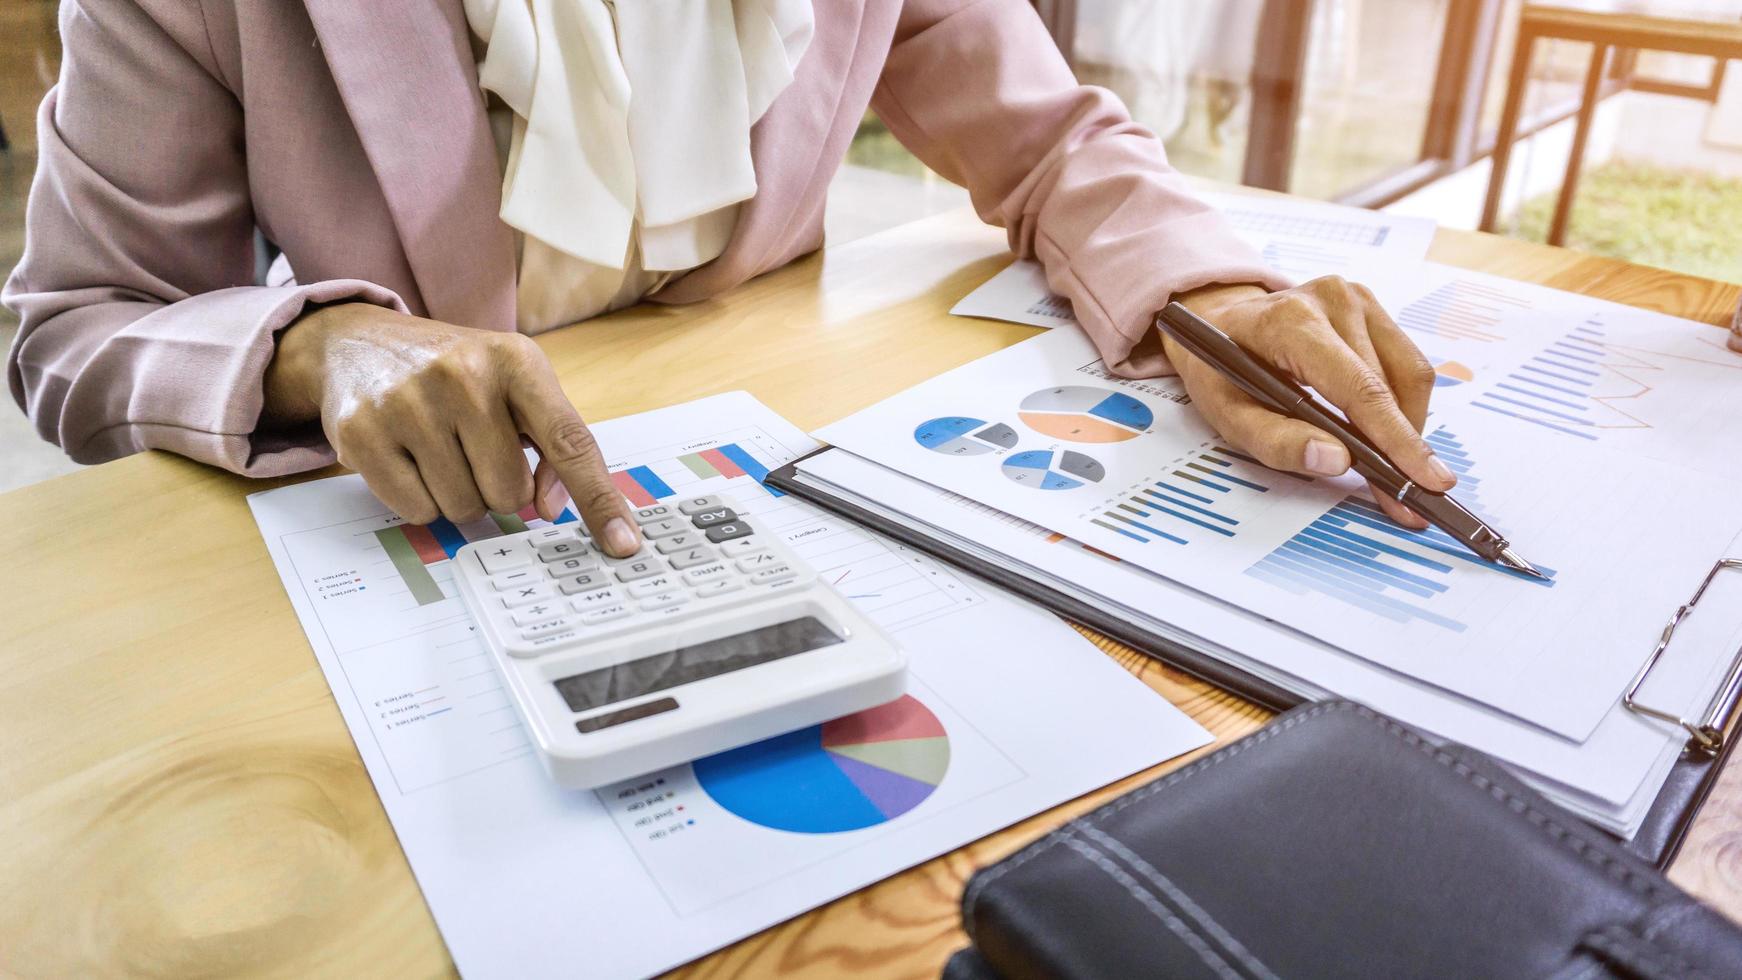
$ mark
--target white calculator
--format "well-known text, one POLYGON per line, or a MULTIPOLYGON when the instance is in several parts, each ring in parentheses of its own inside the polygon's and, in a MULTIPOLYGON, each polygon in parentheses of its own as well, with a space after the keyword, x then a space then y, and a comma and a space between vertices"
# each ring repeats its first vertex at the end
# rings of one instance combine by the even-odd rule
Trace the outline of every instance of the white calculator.
POLYGON ((458 550, 454 564, 459 590, 552 778, 567 788, 597 787, 883 704, 903 695, 906 657, 890 639, 776 538, 713 494, 649 506, 635 512, 645 541, 639 553, 626 558, 608 557, 577 521, 474 542, 458 550))

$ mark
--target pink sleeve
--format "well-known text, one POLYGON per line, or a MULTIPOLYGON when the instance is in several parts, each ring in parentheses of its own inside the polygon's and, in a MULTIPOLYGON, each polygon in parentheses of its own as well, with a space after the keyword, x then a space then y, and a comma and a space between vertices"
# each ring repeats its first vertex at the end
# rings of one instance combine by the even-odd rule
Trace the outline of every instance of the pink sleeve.
POLYGON ((1076 315, 1112 370, 1131 377, 1171 373, 1151 325, 1153 316, 1173 295, 1212 283, 1258 283, 1277 290, 1291 285, 1238 238, 1220 214, 1190 194, 1181 175, 1168 166, 1160 140, 1132 121, 1121 101, 1105 89, 1078 84, 1032 8, 1019 0, 923 0, 907 3, 872 106, 901 142, 941 175, 967 187, 981 219, 1007 229, 1013 252, 1042 261, 1050 286, 1072 302, 1076 315))
POLYGON ((316 426, 286 434, 256 433, 275 336, 311 304, 358 300, 404 310, 393 291, 355 279, 276 288, 254 286, 254 217, 249 198, 240 107, 209 55, 198 3, 167 3, 152 16, 131 0, 70 0, 60 8, 64 56, 59 82, 44 101, 38 119, 40 157, 27 212, 25 254, 5 289, 5 300, 22 322, 8 358, 9 389, 42 434, 80 462, 94 463, 150 448, 166 449, 248 475, 275 475, 324 465, 334 458, 316 426))

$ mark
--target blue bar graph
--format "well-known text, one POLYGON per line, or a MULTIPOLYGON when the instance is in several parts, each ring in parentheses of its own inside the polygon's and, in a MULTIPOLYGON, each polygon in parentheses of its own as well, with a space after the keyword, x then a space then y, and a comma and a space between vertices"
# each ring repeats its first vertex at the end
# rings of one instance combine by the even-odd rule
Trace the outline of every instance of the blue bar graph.
POLYGON ((1595 442, 1599 437, 1595 422, 1588 416, 1595 387, 1601 378, 1606 354, 1600 321, 1594 318, 1544 347, 1491 389, 1476 396, 1472 403, 1475 407, 1574 438, 1595 442))
POLYGON ((1235 537, 1242 521, 1220 509, 1236 510, 1254 499, 1252 495, 1268 493, 1270 486, 1263 481, 1279 477, 1250 457, 1216 444, 1192 452, 1187 458, 1176 460, 1162 478, 1134 488, 1090 522, 1141 543, 1163 542, 1185 546, 1196 540, 1211 540, 1235 537), (1245 477, 1235 472, 1237 466, 1247 469, 1245 477))
POLYGON ((439 517, 426 526, 450 559, 454 557, 458 550, 468 542, 456 526, 445 518, 439 517))
MULTIPOLYGON (((1318 593, 1399 623, 1419 621, 1459 633, 1468 625, 1432 608, 1433 600, 1449 591, 1458 568, 1473 565, 1543 587, 1553 587, 1555 570, 1537 566, 1548 577, 1545 581, 1488 564, 1439 528, 1413 532, 1391 522, 1375 504, 1361 497, 1348 497, 1246 571, 1248 575, 1297 594, 1318 593)), ((1457 437, 1442 427, 1425 437, 1441 460, 1459 476, 1458 499, 1479 512, 1481 476, 1476 475, 1473 461, 1457 437)))

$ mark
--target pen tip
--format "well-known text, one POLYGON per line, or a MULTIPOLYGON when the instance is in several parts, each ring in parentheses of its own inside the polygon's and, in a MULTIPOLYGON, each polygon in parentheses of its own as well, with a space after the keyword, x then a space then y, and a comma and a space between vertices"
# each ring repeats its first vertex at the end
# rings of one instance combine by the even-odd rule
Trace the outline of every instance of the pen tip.
POLYGON ((1547 579, 1542 573, 1510 548, 1501 550, 1499 562, 1504 566, 1540 579, 1547 579))

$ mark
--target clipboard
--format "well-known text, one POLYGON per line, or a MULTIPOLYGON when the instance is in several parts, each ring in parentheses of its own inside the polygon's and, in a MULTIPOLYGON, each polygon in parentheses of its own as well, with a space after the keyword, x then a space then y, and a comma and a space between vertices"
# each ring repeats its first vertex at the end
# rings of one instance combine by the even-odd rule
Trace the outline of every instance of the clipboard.
MULTIPOLYGON (((1031 579, 1017 575, 908 526, 890 520, 797 479, 797 468, 803 461, 833 448, 825 446, 769 472, 765 484, 804 500, 1027 599, 1065 619, 1102 634, 1186 674, 1279 713, 1305 702, 1302 696, 1172 638, 1142 628, 1031 579)), ((1742 703, 1742 647, 1733 654, 1727 676, 1702 716, 1691 720, 1640 702, 1637 694, 1671 642, 1677 624, 1690 615, 1714 578, 1728 570, 1742 574, 1742 559, 1723 559, 1716 563, 1691 598, 1672 613, 1660 638, 1625 691, 1622 702, 1630 711, 1688 730, 1690 737, 1634 838, 1622 846, 1662 870, 1668 870, 1742 734, 1736 730, 1738 708, 1742 703)))

